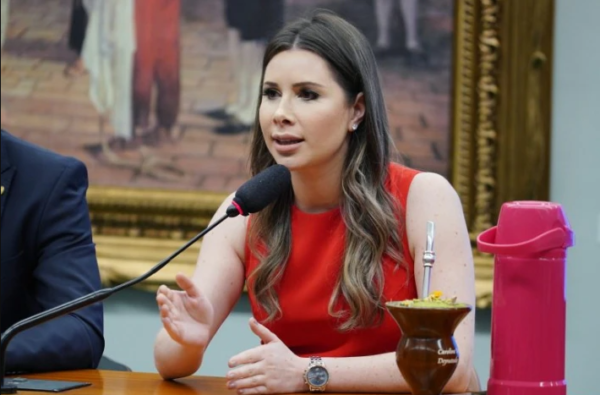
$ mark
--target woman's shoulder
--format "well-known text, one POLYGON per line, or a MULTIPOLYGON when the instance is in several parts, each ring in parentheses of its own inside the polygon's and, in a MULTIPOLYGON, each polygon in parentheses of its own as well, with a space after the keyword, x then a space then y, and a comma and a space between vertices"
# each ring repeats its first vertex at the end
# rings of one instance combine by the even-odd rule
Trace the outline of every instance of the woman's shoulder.
POLYGON ((456 194, 455 189, 447 178, 437 173, 429 172, 418 172, 413 179, 411 191, 429 194, 433 193, 446 195, 451 194, 456 194))
POLYGON ((389 167, 388 176, 388 185, 389 191, 399 199, 404 207, 406 207, 409 196, 413 197, 417 196, 420 200, 420 196, 429 195, 443 196, 453 198, 457 195, 455 190, 450 182, 443 176, 437 173, 421 171, 396 163, 391 162, 389 167))
POLYGON ((422 172, 415 176, 408 191, 407 198, 407 212, 418 213, 422 213, 424 217, 435 217, 432 213, 449 212, 456 210, 462 210, 462 206, 458 194, 450 182, 443 176, 439 174, 431 172, 422 172))
POLYGON ((388 175, 389 180, 397 187, 404 187, 408 189, 413 183, 429 185, 431 188, 436 189, 440 188, 443 189, 453 189, 449 181, 443 176, 437 173, 422 171, 397 163, 391 162, 389 166, 388 175))
POLYGON ((388 169, 390 177, 400 181, 409 182, 413 179, 416 175, 421 173, 421 171, 414 169, 396 162, 390 162, 388 169))
POLYGON ((395 162, 391 162, 388 168, 388 187, 390 192, 401 199, 403 206, 409 190, 414 178, 421 173, 420 171, 395 162))

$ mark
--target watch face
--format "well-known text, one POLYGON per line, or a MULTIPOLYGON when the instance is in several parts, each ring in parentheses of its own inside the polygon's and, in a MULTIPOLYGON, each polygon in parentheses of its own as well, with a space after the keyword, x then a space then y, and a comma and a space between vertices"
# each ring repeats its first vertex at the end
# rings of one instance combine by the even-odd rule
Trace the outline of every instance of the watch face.
POLYGON ((318 366, 313 366, 308 370, 307 375, 307 380, 310 385, 318 387, 325 385, 328 381, 329 376, 327 371, 324 367, 318 366))

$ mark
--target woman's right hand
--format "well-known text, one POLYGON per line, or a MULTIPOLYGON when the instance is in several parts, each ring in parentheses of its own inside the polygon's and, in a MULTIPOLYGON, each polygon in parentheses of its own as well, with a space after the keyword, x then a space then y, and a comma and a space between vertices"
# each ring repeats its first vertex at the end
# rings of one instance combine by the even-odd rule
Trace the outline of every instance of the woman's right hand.
POLYGON ((176 275, 176 281, 182 291, 171 290, 165 285, 160 286, 158 290, 156 299, 159 307, 160 316, 164 327, 171 338, 178 343, 182 345, 197 348, 204 348, 208 345, 210 329, 213 322, 213 318, 214 314, 213 307, 208 298, 204 297, 201 292, 191 279, 183 274, 176 275))

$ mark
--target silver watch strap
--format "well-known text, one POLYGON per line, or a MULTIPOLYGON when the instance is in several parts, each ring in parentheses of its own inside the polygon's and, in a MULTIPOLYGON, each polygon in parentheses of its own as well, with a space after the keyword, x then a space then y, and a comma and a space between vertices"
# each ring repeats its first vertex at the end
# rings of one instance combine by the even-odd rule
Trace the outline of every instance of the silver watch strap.
MULTIPOLYGON (((323 367, 324 369, 325 365, 324 362, 321 357, 317 356, 311 356, 310 359, 309 365, 307 369, 307 372, 311 367, 318 366, 323 367)), ((308 386, 310 392, 322 392, 325 390, 325 386, 321 387, 317 387, 313 386, 307 381, 308 386)))

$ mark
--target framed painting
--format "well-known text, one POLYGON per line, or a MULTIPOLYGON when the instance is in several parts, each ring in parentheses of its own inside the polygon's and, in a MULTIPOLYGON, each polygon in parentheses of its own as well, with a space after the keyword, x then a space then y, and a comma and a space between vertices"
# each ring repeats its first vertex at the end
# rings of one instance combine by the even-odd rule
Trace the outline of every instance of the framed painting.
MULTIPOLYGON (((103 281, 107 284, 121 283, 145 272, 206 226, 222 199, 249 178, 247 157, 257 97, 262 53, 267 38, 287 21, 318 7, 332 10, 356 25, 372 43, 379 65, 398 160, 414 168, 440 173, 450 180, 461 197, 471 237, 493 225, 502 201, 522 199, 547 199, 548 182, 549 127, 553 0, 255 0, 143 0, 94 0, 2 0, 2 126, 19 137, 61 153, 81 159, 87 165, 91 182, 88 198, 103 281)), ((162 283, 172 283, 175 272, 193 270, 200 242, 142 284, 150 290, 162 283)), ((475 251, 478 304, 481 308, 490 304, 493 260, 475 251)))

